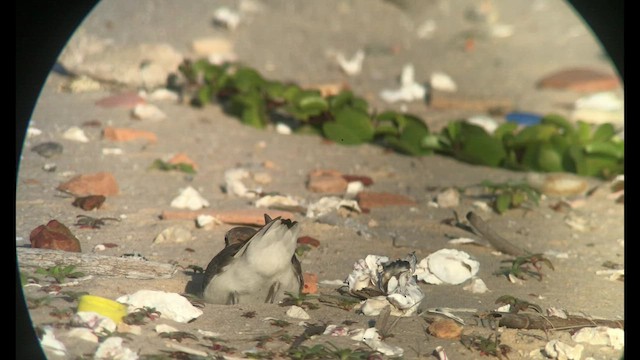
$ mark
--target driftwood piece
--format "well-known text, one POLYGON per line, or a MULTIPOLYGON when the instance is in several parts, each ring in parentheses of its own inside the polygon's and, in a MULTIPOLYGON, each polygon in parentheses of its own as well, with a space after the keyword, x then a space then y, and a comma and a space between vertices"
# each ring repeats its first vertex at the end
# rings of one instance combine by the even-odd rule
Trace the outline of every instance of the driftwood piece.
POLYGON ((558 330, 573 330, 586 327, 604 326, 614 328, 619 328, 624 329, 624 320, 616 320, 594 319, 578 316, 571 315, 564 318, 553 316, 546 316, 538 314, 530 314, 520 313, 516 314, 510 313, 492 313, 493 317, 499 319, 498 325, 509 328, 520 329, 558 330))
POLYGON ((219 210, 205 209, 193 211, 185 210, 175 211, 177 210, 166 210, 162 212, 161 219, 168 220, 178 219, 181 220, 194 220, 200 215, 209 215, 224 223, 229 224, 263 226, 265 213, 272 218, 282 217, 284 219, 295 220, 295 214, 287 211, 274 210, 270 209, 256 209, 230 210, 219 210))
POLYGON ((121 277, 133 279, 164 279, 171 278, 177 270, 177 266, 172 264, 149 261, 139 258, 118 257, 83 253, 79 253, 45 249, 25 248, 16 248, 18 263, 21 268, 49 268, 55 266, 67 266, 72 265, 76 266, 76 270, 84 273, 87 275, 93 275, 109 277, 121 277))
POLYGON ((516 246, 501 236, 494 230, 479 216, 473 212, 469 212, 466 216, 469 222, 477 232, 497 250, 503 253, 515 256, 523 256, 527 254, 526 251, 516 246))

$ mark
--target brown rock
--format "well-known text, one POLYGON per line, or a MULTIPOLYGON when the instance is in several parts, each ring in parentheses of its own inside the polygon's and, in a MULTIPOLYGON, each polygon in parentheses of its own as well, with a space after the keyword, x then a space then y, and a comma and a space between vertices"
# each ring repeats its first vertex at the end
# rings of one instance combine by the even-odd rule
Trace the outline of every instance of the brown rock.
POLYGON ((192 166, 194 170, 198 170, 198 165, 190 158, 184 153, 177 153, 167 162, 174 165, 181 164, 185 164, 190 165, 192 166))
POLYGON ((613 74, 603 72, 591 69, 581 68, 575 68, 573 69, 567 69, 556 72, 542 78, 537 84, 537 88, 550 88, 555 89, 570 90, 578 92, 594 92, 612 90, 618 88, 620 85, 618 78, 613 74))
POLYGON ((303 277, 304 283, 302 291, 303 294, 317 294, 318 292, 318 278, 317 274, 313 273, 303 273, 303 277))
POLYGON ((388 193, 380 192, 381 193, 373 192, 364 192, 364 191, 357 194, 356 199, 359 205, 363 209, 369 209, 378 207, 393 206, 408 206, 416 204, 415 200, 405 196, 397 194, 388 193))
POLYGON ((66 182, 61 184, 57 188, 58 190, 66 192, 78 197, 93 195, 99 195, 108 196, 115 195, 119 193, 118 185, 113 175, 107 172, 98 172, 100 173, 78 175, 66 182))
POLYGON ((100 208, 106 199, 104 195, 88 195, 90 196, 80 197, 76 198, 72 204, 72 205, 88 211, 93 209, 100 208))
POLYGON ((427 332, 433 336, 442 339, 458 339, 462 333, 463 327, 451 319, 437 319, 428 326, 427 332))
POLYGON ((30 236, 31 248, 38 248, 76 252, 81 252, 81 248, 79 240, 76 238, 66 226, 54 219, 45 225, 41 225, 31 231, 30 236))
POLYGON ((109 140, 116 141, 130 141, 138 139, 144 139, 154 143, 157 142, 157 137, 155 133, 147 131, 128 128, 122 128, 106 127, 103 131, 103 137, 109 140))
POLYGON ((115 107, 119 107, 129 109, 133 109, 137 105, 146 103, 144 99, 134 92, 129 92, 127 93, 119 94, 107 97, 97 101, 96 105, 109 108, 115 107))
POLYGON ((344 179, 340 172, 333 170, 313 170, 309 175, 308 186, 307 186, 310 191, 321 193, 329 193, 336 194, 343 193, 347 190, 348 181, 344 179))

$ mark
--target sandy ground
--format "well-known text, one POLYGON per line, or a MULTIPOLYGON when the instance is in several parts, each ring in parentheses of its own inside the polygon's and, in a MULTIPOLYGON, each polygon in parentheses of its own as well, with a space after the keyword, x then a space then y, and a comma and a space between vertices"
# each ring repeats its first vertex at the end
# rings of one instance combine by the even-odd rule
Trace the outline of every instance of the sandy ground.
MULTIPOLYGON (((465 164, 442 156, 414 158, 391 153, 373 145, 351 147, 329 144, 316 137, 285 135, 246 127, 214 106, 198 109, 171 102, 157 103, 169 119, 157 122, 132 120, 127 110, 96 107, 95 102, 111 94, 108 89, 74 94, 58 90, 69 78, 51 72, 30 119, 43 134, 25 141, 17 181, 16 206, 16 246, 28 246, 30 231, 54 218, 69 226, 87 254, 98 244, 117 243, 100 254, 116 256, 137 252, 156 262, 203 266, 224 246, 223 235, 233 225, 223 224, 208 230, 196 228, 193 221, 158 219, 181 189, 189 185, 199 190, 216 210, 252 208, 250 201, 221 192, 225 170, 238 166, 266 172, 272 180, 264 188, 313 201, 321 196, 305 188, 306 174, 315 169, 334 169, 346 174, 368 175, 375 182, 368 190, 401 194, 417 200, 414 206, 375 208, 369 213, 322 223, 299 216, 303 234, 318 239, 321 245, 301 257, 303 271, 317 274, 320 280, 343 280, 350 272, 354 262, 372 253, 396 259, 415 251, 418 260, 443 247, 466 251, 481 263, 478 275, 491 291, 479 295, 463 289, 463 285, 420 285, 425 295, 421 308, 448 307, 491 311, 498 296, 509 294, 537 304, 544 309, 553 307, 592 317, 613 320, 624 320, 624 283, 595 274, 606 261, 624 265, 624 206, 611 200, 605 182, 588 178, 589 186, 601 186, 582 206, 563 213, 549 208, 560 200, 549 197, 530 209, 516 209, 501 215, 476 209, 473 198, 463 197, 456 212, 476 211, 499 233, 530 252, 549 252, 556 271, 544 269, 545 278, 516 284, 492 274, 508 256, 493 254, 491 249, 470 245, 449 245, 447 235, 453 231, 441 222, 452 217, 452 209, 438 209, 428 205, 439 190, 451 186, 469 186, 487 180, 498 182, 523 179, 526 174, 465 164), (121 190, 94 214, 81 211, 54 188, 73 175, 102 171, 113 173, 121 190), (156 133, 160 141, 151 145, 138 142, 115 144, 101 138, 100 128, 84 128, 90 142, 82 143, 62 139, 64 130, 95 119, 104 125, 140 128, 156 133), (201 167, 195 176, 147 170, 152 161, 179 152, 185 152, 201 167), (176 225, 189 229, 194 238, 187 243, 152 243, 161 230, 176 225), (78 214, 121 218, 98 229, 82 229, 72 226, 78 214), (47 140, 63 144, 63 154, 48 160, 28 149, 47 140), (123 155, 103 155, 102 148, 121 147, 123 155), (43 171, 44 164, 55 162, 56 172, 43 171), (583 221, 581 228, 568 226, 568 219, 583 221), (266 161, 275 166, 261 168, 266 161)), ((376 95, 384 88, 394 88, 403 64, 413 63, 417 76, 426 81, 433 71, 443 71, 456 80, 459 97, 477 99, 508 99, 518 111, 569 113, 568 106, 581 94, 535 88, 535 82, 545 74, 566 67, 584 66, 614 72, 601 47, 565 3, 554 1, 489 2, 494 23, 512 25, 513 34, 503 38, 487 35, 487 22, 469 20, 468 11, 482 4, 470 1, 331 1, 315 2, 265 1, 257 12, 246 14, 235 32, 212 25, 212 12, 221 5, 237 8, 235 1, 191 1, 187 4, 167 1, 114 1, 100 3, 82 25, 83 31, 124 47, 144 43, 164 43, 187 55, 191 40, 206 36, 222 36, 233 42, 238 58, 272 79, 289 80, 302 84, 347 82, 355 93, 363 95, 374 108, 401 110, 401 104, 387 104, 376 95), (328 50, 340 51, 350 56, 363 47, 370 49, 360 75, 348 78, 327 55, 328 50), (421 39, 416 32, 427 18, 438 26, 431 37, 421 39), (474 51, 465 51, 465 39, 473 33, 474 51)), ((128 336, 124 345, 142 355, 161 354, 169 348, 152 328, 162 322, 197 335, 198 340, 186 339, 180 344, 216 355, 243 357, 243 351, 256 349, 257 336, 273 335, 281 329, 264 320, 269 316, 292 323, 282 331, 294 337, 304 332, 298 320, 285 317, 286 306, 206 305, 199 319, 187 324, 160 319, 145 324, 140 335, 128 336), (198 330, 214 331, 233 351, 226 354, 203 346, 210 344, 198 330), (255 310, 254 318, 241 316, 255 310)), ((432 358, 435 347, 444 346, 450 359, 476 359, 480 353, 466 348, 459 340, 442 340, 427 334, 424 315, 399 319, 385 342, 404 349, 404 359, 432 358)), ((113 299, 143 289, 183 293, 199 280, 189 271, 179 271, 170 279, 146 280, 100 277, 81 282, 72 289, 113 299)), ((543 357, 533 354, 553 338, 574 345, 569 332, 501 329, 501 341, 512 349, 509 359, 543 357)), ((308 309, 311 323, 340 324, 349 319, 351 328, 366 328, 374 318, 320 303, 319 309, 308 309)), ((420 116, 436 131, 447 121, 478 114, 462 109, 434 110, 419 102, 406 104, 406 110, 420 116)), ((62 325, 55 334, 67 347, 68 355, 60 357, 46 349, 49 358, 82 358, 93 353, 98 345, 65 336, 68 330, 62 325)), ((320 335, 304 343, 308 346, 331 343, 344 349, 369 348, 349 338, 320 335)), ((621 350, 587 344, 581 358, 619 359, 621 350)), ((35 326, 69 321, 50 316, 51 307, 42 306, 29 312, 35 326)), ((284 339, 273 338, 262 351, 280 354, 290 346, 284 339)), ((486 336, 494 332, 489 328, 467 324, 463 334, 486 336)), ((25 288, 26 298, 45 296, 36 286, 25 288)), ((60 309, 76 305, 57 298, 49 304, 60 309)), ((321 294, 336 294, 335 286, 320 285, 321 294)))

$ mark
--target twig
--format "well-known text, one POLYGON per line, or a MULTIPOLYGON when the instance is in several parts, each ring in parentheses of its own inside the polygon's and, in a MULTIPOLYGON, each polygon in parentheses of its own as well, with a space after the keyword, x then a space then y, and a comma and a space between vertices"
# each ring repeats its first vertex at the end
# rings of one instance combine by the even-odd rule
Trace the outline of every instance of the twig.
POLYGON ((510 313, 494 312, 490 315, 499 319, 498 325, 509 328, 520 329, 558 330, 562 330, 577 329, 587 327, 604 326, 614 328, 619 328, 624 329, 624 320, 591 319, 579 316, 568 316, 567 319, 554 316, 546 316, 538 314, 528 313, 520 313, 516 314, 510 313))
POLYGON ((516 246, 501 236, 491 228, 488 225, 482 218, 473 212, 469 212, 466 216, 467 219, 476 231, 482 236, 497 250, 503 253, 520 257, 528 254, 528 252, 516 246))

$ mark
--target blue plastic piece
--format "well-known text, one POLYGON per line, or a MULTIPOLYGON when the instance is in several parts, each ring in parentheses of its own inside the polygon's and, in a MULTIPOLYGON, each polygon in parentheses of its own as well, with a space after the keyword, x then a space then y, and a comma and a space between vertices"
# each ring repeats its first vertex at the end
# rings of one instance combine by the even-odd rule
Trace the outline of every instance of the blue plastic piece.
POLYGON ((529 126, 539 124, 541 120, 542 116, 538 114, 533 113, 517 112, 513 112, 506 115, 506 120, 509 122, 514 122, 520 125, 529 126))

